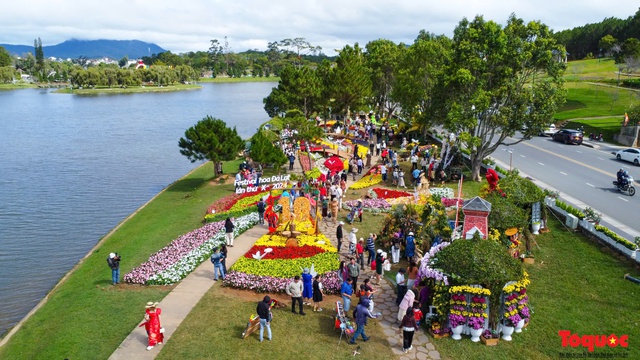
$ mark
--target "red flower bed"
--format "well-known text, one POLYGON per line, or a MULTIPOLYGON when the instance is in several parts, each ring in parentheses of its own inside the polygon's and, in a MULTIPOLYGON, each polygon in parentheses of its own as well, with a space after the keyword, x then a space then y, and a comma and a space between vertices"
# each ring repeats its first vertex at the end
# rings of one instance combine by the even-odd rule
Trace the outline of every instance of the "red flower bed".
POLYGON ((260 251, 260 255, 264 254, 264 250, 269 247, 273 250, 261 259, 288 259, 305 258, 314 256, 325 251, 321 248, 309 245, 305 245, 300 247, 292 246, 281 247, 271 246, 254 246, 243 256, 246 258, 253 259, 253 255, 260 251))
POLYGON ((208 208, 207 213, 209 214, 213 213, 212 210, 215 210, 215 213, 225 211, 229 209, 240 199, 242 194, 233 193, 226 196, 218 200, 208 208))
POLYGON ((303 156, 299 156, 298 158, 303 169, 303 171, 310 171, 311 169, 311 165, 309 159, 310 158, 306 155, 301 155, 303 156))
POLYGON ((376 194, 379 199, 393 199, 401 197, 406 197, 411 196, 413 195, 409 193, 404 191, 400 191, 388 189, 378 188, 374 188, 373 190, 376 194))

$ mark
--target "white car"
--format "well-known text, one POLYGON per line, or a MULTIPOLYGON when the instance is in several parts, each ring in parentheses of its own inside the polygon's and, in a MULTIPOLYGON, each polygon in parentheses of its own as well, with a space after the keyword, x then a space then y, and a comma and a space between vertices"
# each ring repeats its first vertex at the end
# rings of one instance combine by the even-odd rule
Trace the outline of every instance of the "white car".
POLYGON ((640 150, 635 148, 628 148, 626 149, 621 150, 614 152, 611 153, 615 155, 615 156, 617 160, 622 160, 630 162, 637 166, 640 166, 640 150))
POLYGON ((541 131, 540 130, 539 136, 553 136, 558 130, 554 124, 550 124, 547 128, 541 131))

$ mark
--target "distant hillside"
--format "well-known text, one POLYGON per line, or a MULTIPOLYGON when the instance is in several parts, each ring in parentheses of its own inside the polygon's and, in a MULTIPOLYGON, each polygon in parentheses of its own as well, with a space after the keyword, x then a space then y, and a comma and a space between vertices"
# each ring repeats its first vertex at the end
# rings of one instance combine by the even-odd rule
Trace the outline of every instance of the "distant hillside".
MULTIPOLYGON (((70 58, 74 59, 79 57, 96 58, 108 57, 115 59, 120 59, 125 56, 131 59, 135 59, 167 51, 157 45, 137 40, 80 40, 72 39, 56 45, 47 46, 43 46, 44 57, 70 58)), ((11 54, 20 55, 30 52, 34 54, 34 49, 33 45, 18 45, 0 44, 8 50, 11 54)))

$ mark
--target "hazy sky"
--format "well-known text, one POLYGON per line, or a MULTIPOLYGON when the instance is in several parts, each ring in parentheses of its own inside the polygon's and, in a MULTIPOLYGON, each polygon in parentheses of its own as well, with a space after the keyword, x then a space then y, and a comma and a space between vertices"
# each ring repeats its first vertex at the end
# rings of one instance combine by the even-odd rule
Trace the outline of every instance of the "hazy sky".
POLYGON ((397 0, 393 1, 373 0, 303 0, 299 1, 283 0, 264 1, 250 0, 183 0, 179 1, 157 0, 21 0, 17 1, 4 1, 0 7, 0 43, 32 45, 35 38, 41 37, 43 45, 53 45, 72 38, 92 40, 98 39, 130 40, 135 39, 154 43, 175 53, 208 50, 211 38, 222 41, 226 35, 232 50, 236 52, 252 49, 265 50, 268 42, 297 37, 304 38, 314 46, 321 46, 326 55, 335 55, 334 50, 357 42, 363 46, 369 41, 381 38, 411 44, 422 29, 432 33, 450 36, 462 17, 472 18, 479 14, 503 25, 512 12, 526 21, 540 20, 556 31, 598 22, 609 17, 625 19, 634 15, 640 6, 638 0, 620 0, 613 2, 602 0, 449 0, 439 1, 397 0))

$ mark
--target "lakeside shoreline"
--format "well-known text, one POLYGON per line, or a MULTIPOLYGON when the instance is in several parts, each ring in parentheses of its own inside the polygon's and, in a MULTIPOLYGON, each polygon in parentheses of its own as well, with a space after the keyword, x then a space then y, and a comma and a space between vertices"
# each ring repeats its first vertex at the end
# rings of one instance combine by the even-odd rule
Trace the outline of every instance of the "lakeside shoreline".
POLYGON ((97 242, 83 257, 78 260, 70 270, 66 272, 46 294, 23 318, 10 328, 7 331, 0 340, 0 348, 2 348, 20 329, 35 313, 47 303, 51 295, 60 288, 75 271, 97 250, 119 229, 143 209, 179 181, 186 178, 210 162, 206 162, 196 167, 181 177, 166 186, 159 192, 118 223, 118 224, 103 236, 97 242))

